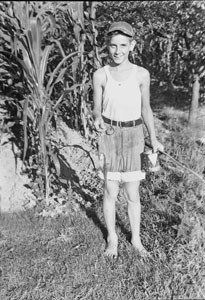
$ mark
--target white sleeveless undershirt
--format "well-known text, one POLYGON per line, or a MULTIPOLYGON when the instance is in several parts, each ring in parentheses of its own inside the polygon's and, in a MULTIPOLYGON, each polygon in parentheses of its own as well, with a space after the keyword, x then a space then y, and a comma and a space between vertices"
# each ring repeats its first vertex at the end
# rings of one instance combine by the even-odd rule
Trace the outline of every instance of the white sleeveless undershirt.
POLYGON ((137 119, 141 117, 141 93, 139 85, 136 78, 136 72, 137 66, 133 64, 130 74, 125 81, 118 81, 113 78, 109 70, 109 65, 105 66, 104 65, 104 69, 107 77, 107 81, 104 89, 103 98, 103 108, 102 115, 112 120, 121 121, 128 121, 137 119))

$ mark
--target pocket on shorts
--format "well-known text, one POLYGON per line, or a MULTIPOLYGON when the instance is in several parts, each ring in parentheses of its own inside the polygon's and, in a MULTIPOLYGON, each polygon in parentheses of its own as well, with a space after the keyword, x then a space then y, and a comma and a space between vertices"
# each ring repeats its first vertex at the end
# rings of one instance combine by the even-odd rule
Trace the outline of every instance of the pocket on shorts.
POLYGON ((134 148, 139 147, 143 152, 144 146, 144 134, 143 130, 142 125, 141 125, 134 127, 130 128, 126 128, 124 132, 123 141, 124 146, 128 148, 134 148))
MULTIPOLYGON (((110 153, 110 150, 114 148, 113 147, 115 143, 115 131, 112 133, 114 134, 108 135, 105 130, 105 132, 101 133, 98 138, 98 147, 99 153, 104 153, 102 154, 110 153)), ((111 126, 106 124, 106 130, 110 128, 110 127, 111 126)))

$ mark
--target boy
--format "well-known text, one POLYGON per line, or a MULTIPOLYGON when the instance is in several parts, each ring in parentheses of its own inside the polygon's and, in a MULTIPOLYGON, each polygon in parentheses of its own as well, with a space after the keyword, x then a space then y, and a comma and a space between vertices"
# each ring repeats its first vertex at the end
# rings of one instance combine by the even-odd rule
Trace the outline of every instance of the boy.
POLYGON ((107 256, 117 257, 118 249, 118 238, 115 229, 115 202, 119 193, 120 183, 123 182, 123 189, 128 205, 128 213, 132 235, 131 242, 135 249, 143 255, 147 253, 141 242, 140 235, 140 227, 141 209, 139 193, 139 188, 140 180, 145 179, 145 173, 141 169, 141 155, 144 150, 144 139, 142 121, 142 117, 148 131, 153 151, 163 150, 163 146, 157 141, 155 133, 153 115, 150 105, 150 76, 148 71, 144 68, 131 63, 128 58, 129 54, 135 47, 134 32, 132 27, 128 22, 113 22, 108 31, 108 47, 110 58, 110 63, 96 71, 93 75, 93 91, 94 103, 93 112, 94 124, 96 131, 100 133, 98 142, 100 159, 103 160, 104 180, 104 188, 103 211, 108 233, 107 240, 107 246, 105 252, 107 256))

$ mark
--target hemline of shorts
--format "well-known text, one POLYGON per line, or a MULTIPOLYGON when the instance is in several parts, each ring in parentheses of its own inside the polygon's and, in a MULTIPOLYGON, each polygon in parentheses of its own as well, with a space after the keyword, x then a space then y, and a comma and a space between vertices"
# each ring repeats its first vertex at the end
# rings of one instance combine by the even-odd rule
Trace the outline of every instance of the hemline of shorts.
POLYGON ((102 179, 103 179, 104 181, 106 176, 106 180, 110 180, 124 182, 130 182, 139 181, 145 179, 146 175, 146 172, 139 170, 141 171, 123 172, 107 172, 105 176, 104 175, 102 171, 98 172, 98 176, 102 179))

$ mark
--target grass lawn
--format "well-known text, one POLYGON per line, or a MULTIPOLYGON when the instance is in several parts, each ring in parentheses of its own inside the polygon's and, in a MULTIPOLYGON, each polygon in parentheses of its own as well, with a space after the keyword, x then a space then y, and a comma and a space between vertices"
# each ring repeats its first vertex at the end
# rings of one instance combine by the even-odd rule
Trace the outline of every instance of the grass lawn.
POLYGON ((1 215, 0 226, 0 270, 1 274, 0 289, 0 299, 4 300, 23 299, 49 299, 103 299, 107 300, 116 299, 128 300, 135 299, 204 299, 205 291, 204 272, 205 268, 204 247, 201 240, 193 243, 176 237, 176 230, 172 224, 177 224, 177 220, 173 220, 167 213, 157 211, 151 203, 142 203, 142 241, 152 254, 152 259, 143 260, 133 250, 129 242, 129 225, 124 204, 119 200, 117 207, 117 230, 120 238, 119 249, 119 257, 115 260, 106 258, 103 254, 105 246, 105 237, 106 233, 102 216, 102 206, 100 201, 96 207, 86 208, 68 216, 60 216, 53 218, 38 216, 32 210, 23 213, 7 215, 1 215))
MULTIPOLYGON (((191 174, 179 169, 164 157, 160 157, 161 170, 153 174, 148 174, 146 180, 142 181, 140 188, 142 211, 141 234, 143 244, 151 254, 151 258, 143 259, 133 250, 130 241, 130 227, 127 214, 127 208, 121 193, 116 204, 117 210, 117 232, 119 236, 119 256, 115 261, 104 256, 106 232, 102 211, 102 186, 97 182, 94 174, 85 168, 80 179, 76 176, 71 176, 71 188, 67 201, 67 214, 62 213, 53 217, 46 217, 39 214, 38 207, 20 213, 0 214, 0 300, 7 300, 107 300, 194 300, 205 299, 205 189, 204 184, 191 174), (82 189, 76 185, 75 180, 81 182, 82 189)), ((160 112, 163 119, 163 130, 168 131, 166 138, 159 128, 160 139, 165 143, 167 152, 174 157, 201 175, 205 167, 205 146, 199 146, 189 137, 189 132, 184 129, 184 119, 180 116, 177 120, 177 110, 171 110, 172 116, 168 115, 168 110, 162 115, 162 108, 160 112)), ((76 174, 72 168, 70 174, 76 174)))

